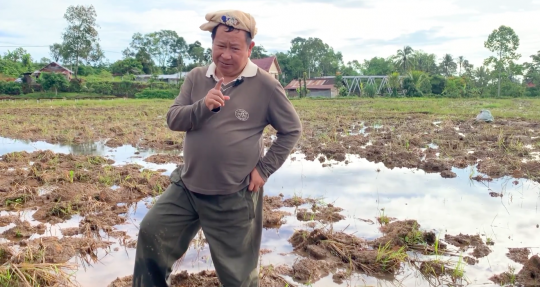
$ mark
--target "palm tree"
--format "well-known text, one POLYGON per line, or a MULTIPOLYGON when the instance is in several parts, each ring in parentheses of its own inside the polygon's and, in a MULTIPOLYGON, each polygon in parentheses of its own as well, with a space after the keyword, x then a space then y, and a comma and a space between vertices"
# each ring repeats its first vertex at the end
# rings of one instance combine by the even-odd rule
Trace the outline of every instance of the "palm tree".
POLYGON ((459 76, 461 76, 461 72, 464 61, 464 56, 460 56, 458 57, 459 69, 459 76))
POLYGON ((476 79, 476 86, 479 90, 481 96, 482 95, 490 80, 490 75, 491 71, 484 66, 481 66, 474 71, 474 75, 476 79))
POLYGON ((408 78, 410 78, 412 83, 413 83, 414 87, 418 93, 422 96, 424 96, 424 92, 422 90, 424 86, 425 82, 429 82, 429 77, 426 73, 419 71, 413 71, 408 73, 408 78))
POLYGON ((394 57, 396 66, 400 67, 404 73, 408 71, 412 63, 412 58, 411 60, 412 53, 415 51, 409 46, 405 46, 404 48, 397 51, 397 55, 394 57))
POLYGON ((443 58, 441 63, 440 64, 441 67, 446 77, 448 77, 455 73, 456 69, 457 69, 457 65, 454 60, 452 56, 450 54, 446 54, 443 58))

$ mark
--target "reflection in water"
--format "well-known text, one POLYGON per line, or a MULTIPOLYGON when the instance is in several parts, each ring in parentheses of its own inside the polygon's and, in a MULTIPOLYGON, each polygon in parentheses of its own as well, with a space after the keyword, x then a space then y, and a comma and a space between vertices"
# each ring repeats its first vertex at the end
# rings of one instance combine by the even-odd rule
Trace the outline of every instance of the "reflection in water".
POLYGON ((97 143, 91 142, 93 143, 87 143, 75 144, 70 146, 70 153, 80 155, 100 155, 104 153, 105 147, 105 146, 101 144, 99 146, 97 143))
MULTIPOLYGON (((505 257, 509 247, 532 247, 532 254, 538 253, 539 222, 538 209, 540 198, 538 183, 520 179, 515 185, 512 178, 504 178, 484 184, 468 179, 477 172, 474 168, 452 169, 458 177, 444 180, 439 174, 427 174, 421 170, 401 169, 386 169, 383 164, 372 163, 354 156, 348 156, 349 165, 342 163, 324 169, 319 162, 303 161, 301 155, 295 154, 296 160, 289 160, 269 179, 265 190, 267 195, 277 195, 281 193, 286 197, 299 196, 323 199, 345 209, 342 213, 346 219, 333 225, 335 230, 340 230, 370 239, 381 235, 376 225, 365 222, 359 219, 375 219, 380 213, 381 208, 385 208, 385 214, 398 220, 416 219, 424 230, 432 230, 442 238, 447 234, 480 234, 484 241, 491 238, 496 244, 490 247, 494 252, 479 260, 479 264, 465 267, 465 276, 472 285, 493 284, 487 278, 507 270, 509 265, 516 267, 516 273, 522 266, 505 257), (502 193, 504 197, 491 197, 489 192, 502 193)), ((77 279, 83 286, 105 286, 118 277, 129 275, 133 267, 134 249, 125 249, 117 244, 111 248, 119 247, 118 251, 107 254, 103 251, 99 254, 101 262, 78 272, 77 279)), ((307 228, 305 222, 298 221, 295 216, 286 217, 287 223, 278 230, 272 229, 264 231, 262 248, 273 251, 262 258, 262 264, 292 264, 296 257, 291 253, 292 247, 287 241, 296 228, 307 228)), ((79 150, 98 152, 115 160, 119 164, 130 162, 138 163, 152 169, 165 168, 169 174, 175 166, 150 164, 143 161, 151 152, 141 152, 140 158, 133 158, 136 149, 127 145, 112 150, 98 146, 79 150)), ((190 249, 178 268, 194 272, 213 268, 208 248, 206 245, 202 250, 190 249)), ((70 152, 70 148, 42 143, 26 144, 0 138, 0 154, 12 151, 43 149, 51 149, 57 152, 70 152)), ((127 224, 116 227, 127 232, 132 238, 136 238, 138 225, 147 211, 144 201, 131 208, 127 224)), ((398 279, 402 286, 428 286, 419 275, 406 269, 398 279)), ((365 285, 386 284, 374 278, 360 277, 355 284, 365 285)), ((337 286, 329 276, 311 286, 337 286)), ((467 256, 472 251, 466 251, 462 256, 467 256)), ((290 208, 283 208, 288 211, 295 211, 290 208)), ((451 258, 455 263, 459 258, 451 258)))

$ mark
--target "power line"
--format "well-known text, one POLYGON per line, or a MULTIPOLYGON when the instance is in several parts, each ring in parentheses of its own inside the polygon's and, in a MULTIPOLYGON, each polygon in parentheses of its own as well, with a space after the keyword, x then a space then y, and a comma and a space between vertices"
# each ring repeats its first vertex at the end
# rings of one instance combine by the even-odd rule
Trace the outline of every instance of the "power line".
POLYGON ((16 48, 21 47, 21 48, 25 47, 23 48, 34 47, 50 47, 48 46, 30 46, 18 45, 15 45, 11 46, 0 46, 1 47, 12 47, 16 48))

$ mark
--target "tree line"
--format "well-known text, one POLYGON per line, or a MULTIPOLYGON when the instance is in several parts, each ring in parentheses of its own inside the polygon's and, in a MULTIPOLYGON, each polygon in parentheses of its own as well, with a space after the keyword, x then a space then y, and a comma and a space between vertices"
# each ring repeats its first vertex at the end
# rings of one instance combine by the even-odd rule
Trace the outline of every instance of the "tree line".
MULTIPOLYGON (((271 54, 261 45, 254 46, 251 58, 261 58, 273 55, 277 57, 282 73, 280 80, 284 86, 295 79, 329 76, 337 76, 336 86, 343 96, 348 93, 340 80, 342 76, 369 75, 387 75, 392 77, 405 76, 403 80, 392 87, 395 95, 399 92, 407 96, 441 95, 450 97, 495 96, 515 97, 520 96, 540 96, 540 50, 522 63, 517 62, 521 56, 517 52, 520 42, 519 37, 511 27, 503 25, 492 31, 484 43, 484 47, 493 53, 477 68, 469 62, 465 56, 448 54, 439 56, 406 45, 394 54, 386 57, 373 57, 362 62, 355 60, 345 63, 341 52, 335 50, 321 39, 312 37, 308 38, 297 37, 293 39, 288 51, 271 54)), ((92 6, 77 5, 68 7, 64 17, 68 24, 62 35, 62 42, 50 45, 50 59, 45 57, 36 62, 27 51, 21 48, 6 52, 0 60, 0 73, 8 77, 18 77, 25 72, 31 72, 54 60, 73 70, 76 78, 107 78, 120 77, 125 80, 133 80, 133 75, 144 74, 170 74, 189 71, 195 67, 209 64, 211 60, 211 48, 205 48, 198 40, 190 44, 173 30, 161 30, 146 34, 138 33, 132 35, 131 42, 122 52, 122 59, 109 64, 100 45, 96 9, 92 6)), ((366 94, 362 89, 357 94, 366 94)))

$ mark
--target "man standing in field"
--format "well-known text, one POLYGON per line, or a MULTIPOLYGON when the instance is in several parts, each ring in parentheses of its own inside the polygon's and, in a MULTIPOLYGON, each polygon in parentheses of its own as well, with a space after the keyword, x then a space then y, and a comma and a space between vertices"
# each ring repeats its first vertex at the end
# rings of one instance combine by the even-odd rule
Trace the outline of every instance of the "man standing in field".
POLYGON ((186 251, 191 241, 201 228, 209 244, 212 260, 221 283, 227 287, 248 287, 259 286, 257 267, 262 234, 263 186, 270 175, 280 168, 296 144, 301 134, 301 124, 298 116, 279 82, 267 72, 258 68, 249 58, 254 44, 252 39, 257 33, 255 21, 251 15, 237 10, 227 10, 206 14, 206 23, 199 28, 212 33, 212 64, 207 67, 199 67, 192 70, 186 77, 179 94, 167 115, 167 122, 170 129, 176 131, 185 131, 184 150, 184 164, 171 173, 171 184, 141 222, 137 246, 133 280, 133 286, 169 286, 171 267, 186 251), (277 138, 265 155, 262 137, 263 130, 269 124, 277 130, 277 138))

